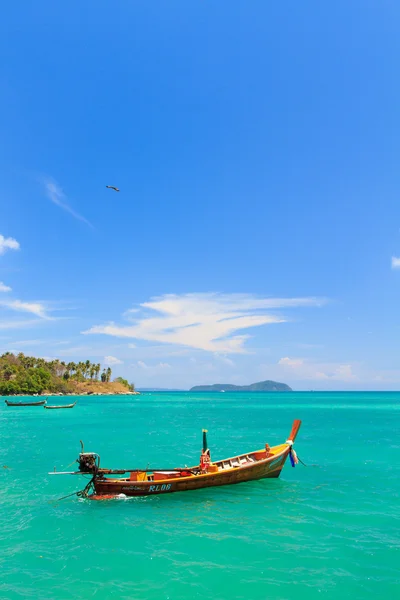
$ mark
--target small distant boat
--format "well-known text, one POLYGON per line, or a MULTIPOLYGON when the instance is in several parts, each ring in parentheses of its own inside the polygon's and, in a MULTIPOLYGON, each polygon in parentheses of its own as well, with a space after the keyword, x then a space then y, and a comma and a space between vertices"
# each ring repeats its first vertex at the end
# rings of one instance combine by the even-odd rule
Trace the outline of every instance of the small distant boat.
POLYGON ((68 409, 73 408, 76 404, 76 402, 74 402, 74 403, 66 405, 47 405, 47 404, 43 407, 46 409, 68 409))
MULTIPOLYGON (((295 420, 288 438, 284 443, 271 447, 267 444, 261 449, 214 462, 209 462, 206 469, 204 465, 180 468, 160 469, 108 469, 100 467, 100 456, 93 452, 84 452, 83 443, 81 452, 78 459, 79 470, 70 472, 53 472, 49 475, 92 475, 91 479, 83 491, 78 492, 78 496, 97 500, 115 498, 121 495, 131 497, 187 491, 192 491, 209 487, 230 485, 267 478, 278 478, 288 456, 293 466, 297 463, 297 457, 293 448, 294 443, 301 424, 301 420, 295 420)), ((208 448, 206 430, 203 430, 203 452, 208 448)))
POLYGON ((5 403, 9 406, 19 407, 20 406, 42 406, 46 404, 47 400, 47 397, 46 399, 38 401, 28 402, 13 402, 5 399, 5 403))

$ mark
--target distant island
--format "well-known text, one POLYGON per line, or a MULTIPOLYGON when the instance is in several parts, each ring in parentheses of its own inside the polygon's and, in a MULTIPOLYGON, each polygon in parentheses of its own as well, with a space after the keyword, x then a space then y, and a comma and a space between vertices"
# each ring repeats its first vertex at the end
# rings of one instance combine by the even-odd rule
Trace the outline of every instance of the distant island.
POLYGON ((120 376, 111 381, 112 371, 110 367, 101 369, 100 363, 91 363, 88 359, 84 362, 65 362, 57 359, 51 360, 27 356, 22 353, 16 354, 8 352, 0 356, 0 395, 4 396, 19 395, 100 395, 137 394, 133 385, 120 376))
POLYGON ((195 386, 188 391, 193 392, 248 392, 289 392, 293 390, 286 384, 268 380, 266 381, 258 382, 245 386, 241 386, 229 384, 219 384, 195 386))

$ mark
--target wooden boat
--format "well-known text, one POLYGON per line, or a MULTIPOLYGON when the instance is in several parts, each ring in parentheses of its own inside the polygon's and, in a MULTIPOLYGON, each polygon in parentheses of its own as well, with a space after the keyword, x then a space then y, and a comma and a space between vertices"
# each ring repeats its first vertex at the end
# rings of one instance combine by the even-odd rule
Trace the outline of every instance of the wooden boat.
MULTIPOLYGON (((290 456, 293 467, 297 459, 293 446, 301 424, 301 420, 295 420, 289 437, 284 443, 271 448, 267 445, 262 449, 210 463, 205 473, 199 466, 176 469, 155 469, 151 470, 131 469, 108 469, 100 468, 100 456, 95 453, 85 453, 83 447, 78 459, 79 471, 67 473, 70 474, 92 474, 92 479, 83 491, 77 495, 94 499, 107 499, 119 496, 125 497, 144 496, 195 490, 208 487, 228 485, 268 478, 278 478, 286 460, 290 456)), ((203 432, 203 449, 207 448, 206 434, 203 432)), ((68 474, 55 472, 49 474, 68 474)))
POLYGON ((17 407, 22 406, 42 406, 46 404, 47 400, 48 399, 44 399, 44 400, 29 402, 13 402, 5 399, 5 403, 9 406, 17 407))
POLYGON ((47 409, 68 409, 73 408, 76 404, 76 402, 74 402, 74 403, 66 405, 49 405, 45 404, 44 408, 47 409))

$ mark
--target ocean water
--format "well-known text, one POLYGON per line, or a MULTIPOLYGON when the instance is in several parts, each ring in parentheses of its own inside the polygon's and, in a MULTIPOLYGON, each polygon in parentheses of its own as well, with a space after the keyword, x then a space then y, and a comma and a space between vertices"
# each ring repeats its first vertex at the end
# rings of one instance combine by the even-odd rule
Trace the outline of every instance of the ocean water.
POLYGON ((81 397, 73 411, 47 411, 40 407, 18 408, 0 407, 0 599, 12 600, 21 598, 60 599, 106 599, 177 600, 191 598, 214 600, 354 599, 400 598, 400 393, 343 393, 227 394, 154 393, 135 397, 81 397), (295 445, 299 456, 308 466, 291 467, 288 461, 279 479, 156 497, 96 502, 73 497, 57 502, 58 498, 85 486, 82 477, 48 475, 48 471, 71 469, 80 449, 79 440, 84 440, 86 450, 100 453, 103 466, 129 468, 164 468, 198 463, 202 428, 207 428, 209 445, 214 459, 286 441, 294 417, 304 421, 295 445))

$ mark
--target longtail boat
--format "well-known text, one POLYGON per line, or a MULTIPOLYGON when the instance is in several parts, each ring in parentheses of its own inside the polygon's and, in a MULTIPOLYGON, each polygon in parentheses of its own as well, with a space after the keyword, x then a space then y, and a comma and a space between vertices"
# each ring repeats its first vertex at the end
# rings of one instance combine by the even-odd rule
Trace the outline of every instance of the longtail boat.
MULTIPOLYGON (((130 497, 154 495, 201 489, 207 487, 228 485, 268 478, 278 478, 289 455, 293 467, 297 462, 297 457, 293 447, 296 437, 301 425, 301 420, 295 420, 288 439, 282 444, 270 448, 267 443, 264 448, 222 460, 199 466, 167 469, 106 469, 100 467, 100 457, 97 453, 85 452, 82 442, 82 450, 77 461, 80 471, 53 473, 48 474, 81 474, 92 475, 91 479, 83 491, 76 494, 79 496, 94 499, 109 499, 117 497, 130 497)), ((203 430, 203 453, 208 448, 206 430, 203 430)))
POLYGON ((5 403, 9 406, 17 407, 24 406, 42 406, 46 404, 47 400, 48 399, 44 399, 44 400, 29 402, 13 402, 5 399, 5 403))
POLYGON ((44 408, 47 409, 68 409, 73 408, 76 404, 76 402, 74 402, 74 403, 66 405, 51 405, 45 404, 44 408))

